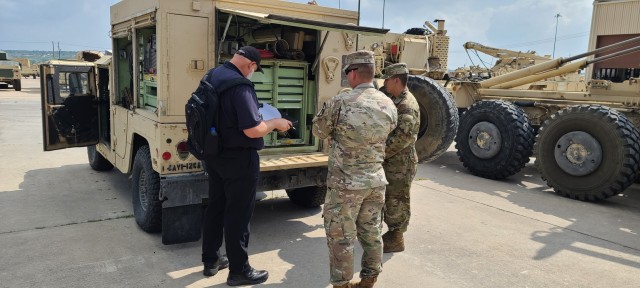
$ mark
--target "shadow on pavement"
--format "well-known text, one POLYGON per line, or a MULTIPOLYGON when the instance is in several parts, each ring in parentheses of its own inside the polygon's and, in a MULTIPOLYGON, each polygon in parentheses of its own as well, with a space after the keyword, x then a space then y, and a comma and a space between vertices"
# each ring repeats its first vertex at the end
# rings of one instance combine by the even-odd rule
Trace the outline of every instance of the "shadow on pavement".
POLYGON ((128 217, 132 214, 131 199, 126 176, 116 170, 108 172, 101 172, 93 171, 88 164, 78 164, 52 168, 29 170, 24 176, 23 182, 19 184, 19 190, 0 192, 0 219, 11 219, 11 221, 0 221, 0 233, 5 233, 53 227, 118 218, 128 217))
MULTIPOLYGON (((268 281, 260 286, 265 287, 329 287, 329 277, 328 250, 321 215, 321 208, 302 208, 290 202, 285 196, 281 196, 258 202, 251 224, 251 238, 249 248, 249 261, 254 268, 267 270, 270 274, 268 281)), ((198 258, 194 259, 191 266, 175 272, 168 273, 169 277, 182 276, 191 281, 186 287, 226 287, 227 270, 223 270, 213 277, 209 278, 203 278, 201 265, 198 258)), ((360 259, 362 252, 360 245, 356 244, 354 268, 357 273, 360 269, 360 259)), ((384 262, 390 259, 393 255, 385 255, 384 262)), ((354 279, 359 278, 356 272, 354 279)))
POLYGON ((442 187, 441 192, 489 206, 499 205, 496 198, 504 199, 526 210, 504 205, 494 207, 531 219, 555 226, 548 231, 536 231, 531 234, 531 240, 541 243, 545 246, 537 251, 533 259, 539 260, 551 257, 563 251, 570 251, 640 269, 640 262, 601 253, 605 250, 611 250, 637 258, 640 254, 640 184, 634 184, 621 194, 600 202, 592 203, 573 200, 555 194, 540 177, 532 161, 519 173, 507 179, 499 181, 481 178, 473 175, 458 161, 455 151, 449 151, 436 160, 424 165, 426 169, 419 169, 416 181, 429 179, 442 187), (528 216, 527 210, 538 212, 535 216, 528 216), (454 195, 452 188, 462 190, 454 195))
MULTIPOLYGON (((125 230, 116 234, 140 234, 131 236, 136 243, 121 242, 122 249, 135 249, 146 243, 160 255, 148 255, 142 250, 129 255, 124 261, 137 260, 141 266, 134 269, 144 271, 152 270, 165 279, 157 280, 170 286, 193 287, 226 287, 227 269, 208 279, 202 276, 202 265, 200 261, 201 241, 167 246, 161 244, 161 236, 157 234, 148 235, 134 223, 128 177, 115 169, 108 172, 93 171, 87 163, 53 168, 29 170, 17 191, 0 192, 0 219, 12 219, 0 222, 0 234, 12 235, 12 233, 68 226, 76 224, 121 219, 127 223, 125 230), (162 265, 152 263, 161 259, 169 262, 162 265)), ((267 269, 270 273, 269 281, 261 286, 282 287, 325 287, 329 285, 328 251, 320 208, 303 208, 291 203, 283 192, 268 192, 268 199, 258 202, 251 224, 251 236, 249 251, 251 264, 258 269, 267 269)), ((355 271, 359 271, 362 252, 360 245, 356 243, 355 271)), ((106 256, 100 258, 106 263, 119 262, 106 256)), ((67 243, 64 247, 71 250, 74 243, 67 243)), ((384 262, 388 261, 393 255, 385 255, 384 262)), ((49 276, 61 277, 60 273, 49 276)), ((94 245, 105 245, 97 241, 94 245)), ((77 261, 84 262, 81 257, 77 261)), ((96 265, 88 264, 90 268, 96 265)))

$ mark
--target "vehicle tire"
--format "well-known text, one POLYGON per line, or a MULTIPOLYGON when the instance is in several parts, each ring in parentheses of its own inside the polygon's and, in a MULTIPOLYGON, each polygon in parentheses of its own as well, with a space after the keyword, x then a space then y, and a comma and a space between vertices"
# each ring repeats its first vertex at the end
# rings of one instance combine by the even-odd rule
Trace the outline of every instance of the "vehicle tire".
POLYGON ((560 195, 584 201, 591 201, 602 200, 620 193, 632 184, 636 179, 636 174, 640 166, 640 135, 638 131, 624 114, 604 106, 596 105, 580 105, 566 108, 555 113, 544 122, 536 138, 536 143, 534 147, 536 158, 535 164, 544 181, 560 195))
POLYGON ((107 171, 112 170, 114 166, 96 150, 96 145, 91 145, 93 146, 87 146, 87 150, 89 163, 92 169, 96 171, 107 171))
POLYGON ((32 75, 33 79, 36 79, 36 75, 34 75, 36 74, 32 75))
POLYGON ((139 148, 135 156, 132 171, 132 198, 135 220, 142 230, 149 232, 161 232, 162 214, 161 200, 159 199, 160 179, 159 174, 153 170, 150 155, 149 147, 145 145, 139 148))
POLYGON ((440 85, 434 80, 424 76, 410 75, 408 79, 407 85, 411 93, 415 96, 420 108, 420 126, 417 140, 415 145, 419 160, 426 162, 436 159, 450 147, 455 137, 459 122, 458 111, 452 96, 440 85))
POLYGON ((21 79, 16 79, 18 80, 14 80, 13 85, 15 91, 21 91, 21 79))
POLYGON ((318 207, 323 204, 324 204, 327 188, 326 186, 310 186, 306 187, 291 189, 286 189, 286 193, 291 201, 296 204, 303 207, 312 208, 318 207))
POLYGON ((464 166, 473 174, 487 179, 503 179, 519 172, 529 161, 532 152, 534 133, 527 116, 522 109, 512 103, 503 101, 480 101, 473 104, 462 116, 456 140, 457 155, 464 166))

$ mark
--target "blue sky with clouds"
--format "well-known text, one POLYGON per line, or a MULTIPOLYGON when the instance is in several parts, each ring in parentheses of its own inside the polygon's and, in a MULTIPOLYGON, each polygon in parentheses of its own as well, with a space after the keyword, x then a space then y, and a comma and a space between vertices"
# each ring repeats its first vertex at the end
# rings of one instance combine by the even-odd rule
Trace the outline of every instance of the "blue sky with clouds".
MULTIPOLYGON (((456 0, 444 1, 422 0, 361 0, 361 26, 382 27, 384 1, 384 26, 394 32, 403 32, 408 28, 421 27, 425 20, 445 19, 448 34, 451 38, 449 69, 472 64, 461 45, 465 42, 474 41, 487 45, 515 50, 534 50, 541 54, 552 54, 553 42, 556 25, 555 15, 559 13, 556 49, 556 57, 573 55, 586 51, 590 27, 593 1, 589 0, 456 0)), ((0 50, 51 50, 51 41, 60 42, 61 50, 109 49, 109 7, 119 0, 0 0, 0 50)), ((358 10, 358 0, 316 0, 320 5, 325 6, 353 10, 358 10)), ((491 57, 480 54, 486 62, 492 62, 491 57)), ((305 3, 309 0, 292 0, 292 2, 305 3)), ((479 63, 475 55, 471 55, 475 64, 479 63)))

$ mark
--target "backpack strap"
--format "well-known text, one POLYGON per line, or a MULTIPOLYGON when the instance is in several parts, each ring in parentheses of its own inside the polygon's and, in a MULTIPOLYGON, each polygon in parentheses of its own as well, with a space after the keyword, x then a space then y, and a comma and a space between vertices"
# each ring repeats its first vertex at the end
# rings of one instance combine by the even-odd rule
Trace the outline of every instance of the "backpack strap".
POLYGON ((217 94, 218 93, 222 93, 226 90, 232 87, 239 85, 249 85, 254 88, 254 83, 249 80, 249 79, 242 77, 232 79, 220 84, 219 87, 213 87, 213 84, 208 81, 209 78, 211 73, 215 70, 222 66, 218 66, 208 71, 200 81, 206 83, 206 86, 209 86, 214 88, 217 94))
POLYGON ((216 92, 218 93, 222 93, 226 90, 235 86, 242 85, 249 85, 254 88, 254 83, 249 80, 243 77, 241 78, 236 78, 226 81, 225 82, 220 84, 219 87, 216 87, 216 92))

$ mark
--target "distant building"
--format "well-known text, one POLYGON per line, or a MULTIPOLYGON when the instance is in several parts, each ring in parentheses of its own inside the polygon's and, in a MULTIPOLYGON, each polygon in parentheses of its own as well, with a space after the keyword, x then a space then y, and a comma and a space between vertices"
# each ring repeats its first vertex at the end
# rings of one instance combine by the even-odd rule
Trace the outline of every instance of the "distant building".
MULTIPOLYGON (((632 38, 640 36, 640 0, 596 0, 593 4, 593 9, 591 30, 588 49, 591 50, 632 38)), ((617 82, 622 79, 633 77, 640 77, 640 52, 634 53, 597 63, 589 67, 586 72, 587 78, 593 78, 610 80, 617 82)), ((634 43, 614 51, 622 50, 639 45, 638 43, 634 43)), ((597 57, 602 55, 594 55, 597 57)), ((605 52, 608 54, 612 52, 605 52)))

